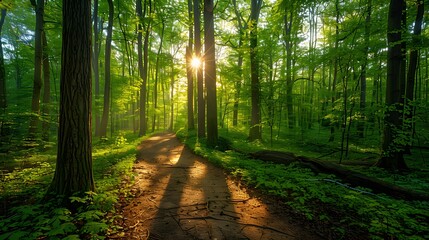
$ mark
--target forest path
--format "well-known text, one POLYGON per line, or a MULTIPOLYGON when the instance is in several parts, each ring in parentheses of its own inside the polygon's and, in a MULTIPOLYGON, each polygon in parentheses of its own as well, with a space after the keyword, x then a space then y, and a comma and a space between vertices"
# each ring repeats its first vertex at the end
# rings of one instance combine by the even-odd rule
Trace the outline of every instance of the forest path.
POLYGON ((131 239, 151 239, 156 240, 172 239, 176 240, 189 239, 311 239, 320 239, 320 236, 311 233, 309 229, 296 223, 297 221, 288 216, 284 208, 276 200, 269 201, 250 196, 246 189, 227 175, 223 170, 213 165, 201 157, 194 154, 179 141, 173 133, 163 133, 152 137, 142 142, 138 148, 139 152, 135 166, 136 180, 132 188, 133 198, 122 205, 121 210, 123 231, 122 235, 111 236, 112 238, 131 239))

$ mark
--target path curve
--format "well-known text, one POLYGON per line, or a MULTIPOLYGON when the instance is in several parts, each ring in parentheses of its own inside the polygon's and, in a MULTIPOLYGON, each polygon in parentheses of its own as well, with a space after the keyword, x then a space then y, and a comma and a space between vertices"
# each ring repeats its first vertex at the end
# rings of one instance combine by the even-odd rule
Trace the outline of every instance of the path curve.
POLYGON ((302 226, 285 214, 284 208, 274 201, 268 202, 249 195, 245 188, 231 178, 221 169, 213 165, 201 157, 195 155, 188 149, 171 133, 164 133, 152 137, 142 142, 138 149, 139 151, 134 169, 136 182, 132 187, 133 198, 124 205, 121 210, 123 233, 111 238, 130 239, 176 240, 201 239, 295 239, 321 239, 319 235, 314 234, 308 229, 302 226))

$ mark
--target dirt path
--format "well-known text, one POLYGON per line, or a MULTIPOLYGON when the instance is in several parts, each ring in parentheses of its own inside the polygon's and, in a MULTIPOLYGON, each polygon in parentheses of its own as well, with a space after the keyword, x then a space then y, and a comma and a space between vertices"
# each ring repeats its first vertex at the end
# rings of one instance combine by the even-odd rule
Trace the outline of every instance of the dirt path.
POLYGON ((133 170, 137 173, 135 184, 132 189, 135 197, 122 208, 124 236, 115 238, 130 239, 172 239, 176 240, 189 239, 310 239, 320 239, 320 236, 313 234, 302 226, 294 224, 294 219, 289 219, 282 207, 274 201, 269 202, 250 196, 245 189, 226 175, 223 170, 214 166, 201 157, 195 155, 176 139, 175 134, 162 134, 151 137, 139 146, 139 156, 133 170))

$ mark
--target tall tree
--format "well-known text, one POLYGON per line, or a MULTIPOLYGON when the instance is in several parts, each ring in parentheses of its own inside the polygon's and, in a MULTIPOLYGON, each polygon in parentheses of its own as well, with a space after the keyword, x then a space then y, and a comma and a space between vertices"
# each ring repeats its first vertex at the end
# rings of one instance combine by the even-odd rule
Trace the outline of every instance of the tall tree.
POLYGON ((186 48, 186 60, 187 82, 187 110, 188 130, 192 130, 195 128, 194 117, 194 82, 192 64, 191 65, 192 57, 193 39, 192 16, 192 0, 187 0, 188 6, 188 19, 189 23, 188 30, 188 44, 186 48))
MULTIPOLYGON (((146 134, 147 127, 146 114, 147 89, 148 68, 149 60, 148 56, 149 54, 149 41, 151 22, 149 19, 146 24, 142 17, 140 20, 143 21, 145 35, 143 45, 143 55, 142 66, 140 74, 141 80, 142 78, 142 83, 140 87, 140 128, 139 135, 142 136, 146 134)), ((150 16, 152 12, 151 0, 145 0, 144 9, 144 14, 139 16, 145 16, 148 9, 148 15, 150 16)))
POLYGON ((104 98, 103 111, 100 128, 100 133, 99 133, 101 137, 106 137, 107 133, 107 129, 110 107, 111 82, 111 53, 112 39, 113 25, 114 9, 113 0, 107 0, 109 8, 108 21, 106 41, 105 50, 105 67, 104 71, 105 75, 104 91, 104 98))
POLYGON ((43 87, 42 110, 43 119, 42 126, 42 140, 47 141, 49 141, 50 118, 50 67, 48 50, 46 34, 46 33, 45 29, 42 33, 43 55, 43 87))
POLYGON ((94 75, 95 105, 95 111, 93 111, 95 118, 95 135, 100 137, 100 119, 98 107, 99 103, 100 92, 99 63, 100 47, 101 43, 99 39, 99 32, 102 27, 102 23, 101 19, 99 19, 98 15, 98 11, 99 7, 98 0, 94 0, 93 15, 93 33, 94 39, 93 44, 92 67, 94 75))
POLYGON ((210 146, 216 146, 218 138, 217 113, 216 81, 216 67, 215 50, 214 27, 214 20, 213 13, 214 9, 213 0, 204 0, 204 26, 205 52, 204 56, 205 68, 205 75, 204 77, 207 90, 207 144, 210 146))
MULTIPOLYGON (((202 65, 198 66, 195 70, 197 72, 196 76, 197 86, 197 91, 198 121, 198 138, 204 138, 206 133, 205 128, 205 116, 206 112, 204 94, 204 85, 203 72, 202 65)), ((200 17, 201 13, 200 6, 200 0, 194 0, 194 30, 195 52, 195 57, 201 61, 201 24, 200 17)))
MULTIPOLYGON (((412 120, 414 111, 413 100, 414 102, 415 81, 416 83, 418 60, 419 56, 419 52, 421 45, 421 41, 420 37, 421 35, 422 27, 424 12, 424 1, 417 0, 416 2, 417 12, 414 24, 414 28, 413 32, 411 49, 409 55, 409 61, 407 77, 406 81, 405 104, 406 109, 405 113, 405 119, 404 123, 405 127, 404 129, 410 137, 408 142, 412 142, 412 120)), ((408 144, 406 151, 408 154, 410 151, 411 144, 408 144)))
POLYGON ((6 14, 7 14, 7 10, 5 9, 1 9, 0 26, 0 108, 5 109, 6 109, 7 105, 6 90, 6 78, 4 62, 4 56, 3 51, 2 40, 1 35, 2 37, 2 31, 5 20, 6 14))
POLYGON ((56 166, 54 177, 48 192, 54 196, 62 196, 65 202, 68 197, 76 193, 82 193, 95 190, 92 171, 92 158, 91 117, 91 7, 91 1, 85 0, 62 0, 63 10, 62 16, 63 20, 62 39, 61 83, 60 90, 61 94, 58 136, 58 148, 56 166))
POLYGON ((236 0, 232 1, 234 7, 234 11, 236 16, 237 22, 237 28, 239 36, 239 40, 237 48, 238 49, 237 66, 237 72, 238 78, 236 82, 235 89, 234 99, 233 114, 233 126, 237 126, 238 124, 238 113, 240 96, 243 78, 243 57, 244 59, 243 47, 245 32, 247 28, 247 23, 243 19, 241 12, 239 10, 236 0))
POLYGON ((251 2, 250 25, 249 23, 250 33, 250 56, 251 78, 251 124, 249 134, 249 140, 252 141, 262 139, 261 115, 260 104, 260 92, 259 69, 258 46, 258 26, 257 28, 261 8, 263 0, 252 0, 251 2))
POLYGON ((40 106, 40 100, 42 84, 42 72, 43 52, 42 33, 44 30, 44 8, 45 0, 30 0, 36 12, 36 17, 35 38, 34 53, 34 70, 33 85, 32 102, 31 106, 32 116, 30 117, 29 130, 29 134, 30 138, 34 138, 37 131, 38 126, 39 122, 40 106))
POLYGON ((403 156, 403 146, 394 141, 401 137, 402 121, 402 97, 404 93, 404 89, 402 87, 405 81, 405 74, 401 71, 404 71, 405 58, 403 46, 401 43, 403 40, 403 32, 402 25, 404 16, 406 9, 406 4, 404 0, 391 0, 389 6, 387 35, 388 45, 387 71, 386 94, 385 100, 386 108, 384 119, 384 129, 382 143, 382 155, 377 164, 377 166, 387 169, 394 170, 408 169, 403 156))
POLYGON ((371 20, 372 4, 372 0, 367 0, 366 16, 365 23, 364 33, 363 60, 361 65, 360 86, 361 86, 360 93, 360 110, 361 118, 358 123, 357 129, 360 137, 364 137, 365 121, 366 98, 366 93, 367 83, 366 79, 367 77, 367 73, 368 57, 369 47, 371 20))

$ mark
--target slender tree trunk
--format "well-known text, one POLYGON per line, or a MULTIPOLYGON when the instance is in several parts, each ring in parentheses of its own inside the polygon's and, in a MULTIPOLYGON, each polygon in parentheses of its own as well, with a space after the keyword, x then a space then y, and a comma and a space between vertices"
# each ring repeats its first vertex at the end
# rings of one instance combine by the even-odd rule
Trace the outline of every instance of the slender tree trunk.
POLYGON ((160 38, 160 43, 157 54, 155 70, 155 74, 154 93, 154 110, 152 122, 152 132, 156 131, 155 130, 156 121, 158 104, 158 95, 159 67, 159 60, 161 56, 164 37, 165 24, 163 18, 162 21, 162 28, 160 38))
POLYGON ((295 124, 295 117, 293 111, 293 90, 292 67, 292 30, 294 18, 294 3, 291 4, 289 12, 285 8, 285 14, 283 19, 284 23, 284 42, 286 50, 286 106, 287 110, 288 128, 290 129, 294 128, 295 124))
POLYGON ((50 70, 49 55, 47 49, 47 42, 46 35, 45 31, 42 32, 43 50, 43 81, 44 79, 43 85, 42 116, 43 114, 42 131, 42 140, 45 141, 49 141, 50 119, 50 70))
POLYGON ((95 188, 92 171, 91 106, 91 8, 90 1, 84 0, 63 0, 63 19, 62 42, 61 85, 60 110, 58 136, 58 149, 55 173, 50 187, 48 193, 55 197, 61 196, 65 202, 69 201, 69 197, 76 193, 82 194, 88 191, 94 191, 95 188))
POLYGON ((207 90, 207 144, 213 147, 217 145, 218 135, 217 112, 216 82, 216 67, 215 50, 214 27, 214 20, 213 13, 214 9, 213 0, 204 0, 204 28, 205 50, 205 75, 204 77, 207 90))
POLYGON ((237 5, 236 0, 233 0, 234 9, 237 20, 238 26, 239 40, 237 48, 238 48, 238 55, 237 64, 238 78, 236 82, 234 98, 233 115, 233 125, 234 127, 238 125, 238 115, 240 96, 243 78, 243 47, 244 37, 245 31, 247 27, 247 24, 243 24, 242 17, 241 13, 240 13, 237 5))
POLYGON ((367 81, 366 81, 368 58, 369 45, 371 21, 372 4, 372 0, 368 0, 367 5, 365 25, 364 40, 364 52, 363 50, 364 58, 361 66, 360 87, 361 85, 360 92, 360 118, 357 126, 357 130, 359 137, 363 138, 364 136, 365 125, 366 97, 366 93, 367 81))
MULTIPOLYGON (((203 68, 202 64, 196 69, 197 81, 197 93, 198 125, 198 137, 203 139, 206 135, 206 120, 205 122, 206 114, 206 106, 204 92, 204 87, 203 68)), ((195 56, 199 59, 201 59, 201 24, 200 17, 201 19, 200 0, 194 0, 194 30, 195 52, 195 56)))
POLYGON ((401 97, 404 92, 401 88, 405 79, 402 79, 405 75, 401 72, 406 68, 402 65, 405 64, 403 52, 402 37, 402 24, 403 14, 405 14, 406 4, 404 0, 391 0, 390 2, 388 18, 388 34, 387 32, 388 46, 387 73, 386 92, 386 105, 387 109, 385 113, 384 122, 384 128, 382 144, 382 155, 380 159, 377 163, 377 166, 387 169, 394 170, 408 169, 403 156, 403 146, 400 144, 394 142, 400 135, 400 131, 402 128, 401 97))
POLYGON ((96 136, 100 136, 100 125, 99 104, 100 93, 99 66, 99 58, 100 50, 99 45, 100 47, 99 40, 99 27, 98 8, 99 8, 98 4, 98 0, 94 0, 93 19, 93 30, 94 42, 93 47, 92 64, 94 76, 95 104, 94 114, 95 120, 95 134, 96 136))
POLYGON ((175 76, 174 71, 174 65, 172 61, 171 63, 171 71, 170 94, 170 118, 169 129, 171 132, 174 128, 174 85, 175 81, 174 76, 175 76))
MULTIPOLYGON (((36 137, 37 129, 39 124, 40 106, 40 102, 42 82, 42 65, 43 57, 42 34, 44 26, 44 0, 38 0, 35 6, 36 16, 35 43, 34 77, 33 81, 33 85, 32 102, 31 106, 32 116, 30 117, 29 130, 29 136, 32 140, 36 137)), ((32 2, 33 4, 36 2, 32 2)))
MULTIPOLYGON (((335 53, 334 60, 334 68, 332 86, 332 91, 331 104, 332 112, 334 112, 335 107, 335 103, 337 99, 336 87, 338 79, 338 67, 339 63, 337 53, 339 42, 339 20, 340 16, 339 7, 339 0, 336 0, 335 6, 336 10, 336 16, 335 37, 335 42, 334 49, 335 53)), ((336 123, 335 119, 331 119, 330 135, 329 142, 330 142, 334 141, 335 135, 335 127, 336 123)))
MULTIPOLYGON (((148 72, 149 62, 149 40, 151 24, 150 22, 146 24, 144 41, 143 50, 143 70, 142 77, 143 81, 140 90, 140 136, 146 135, 147 127, 146 115, 147 116, 146 110, 147 94, 148 94, 147 89, 148 72)), ((149 16, 151 13, 151 0, 149 0, 149 16)))
POLYGON ((1 10, 0 27, 0 107, 3 111, 5 110, 7 106, 6 87, 6 78, 4 62, 4 57, 2 44, 2 40, 1 36, 4 34, 2 34, 2 30, 7 12, 6 8, 1 10))
MULTIPOLYGON (((191 61, 192 61, 193 37, 193 29, 192 25, 193 24, 189 24, 188 33, 188 45, 186 49, 186 57, 187 85, 187 112, 188 130, 192 130, 195 129, 194 116, 194 82, 193 71, 191 61)), ((190 23, 192 22, 192 0, 188 0, 188 18, 190 23)))
POLYGON ((104 91, 104 100, 102 117, 100 127, 100 137, 107 137, 107 130, 109 115, 110 108, 111 80, 111 49, 112 41, 113 21, 114 11, 113 0, 107 0, 109 7, 108 21, 106 41, 105 50, 105 67, 104 71, 105 75, 104 91))
POLYGON ((262 4, 262 0, 251 0, 251 10, 250 19, 251 23, 250 36, 250 47, 251 87, 251 103, 252 107, 251 114, 251 124, 249 134, 249 140, 251 141, 258 140, 262 139, 261 114, 260 105, 260 91, 259 70, 259 66, 258 49, 257 51, 258 44, 257 37, 258 33, 257 28, 260 10, 262 4))
POLYGON ((409 54, 409 63, 408 68, 406 92, 405 105, 405 113, 404 129, 409 136, 408 144, 405 149, 406 153, 410 153, 411 149, 412 137, 412 124, 413 114, 415 110, 415 106, 413 106, 415 85, 417 74, 416 75, 419 58, 419 49, 421 46, 421 42, 420 37, 422 29, 422 25, 424 12, 424 1, 416 0, 417 11, 416 18, 414 24, 414 28, 412 40, 413 44, 412 48, 409 54))

